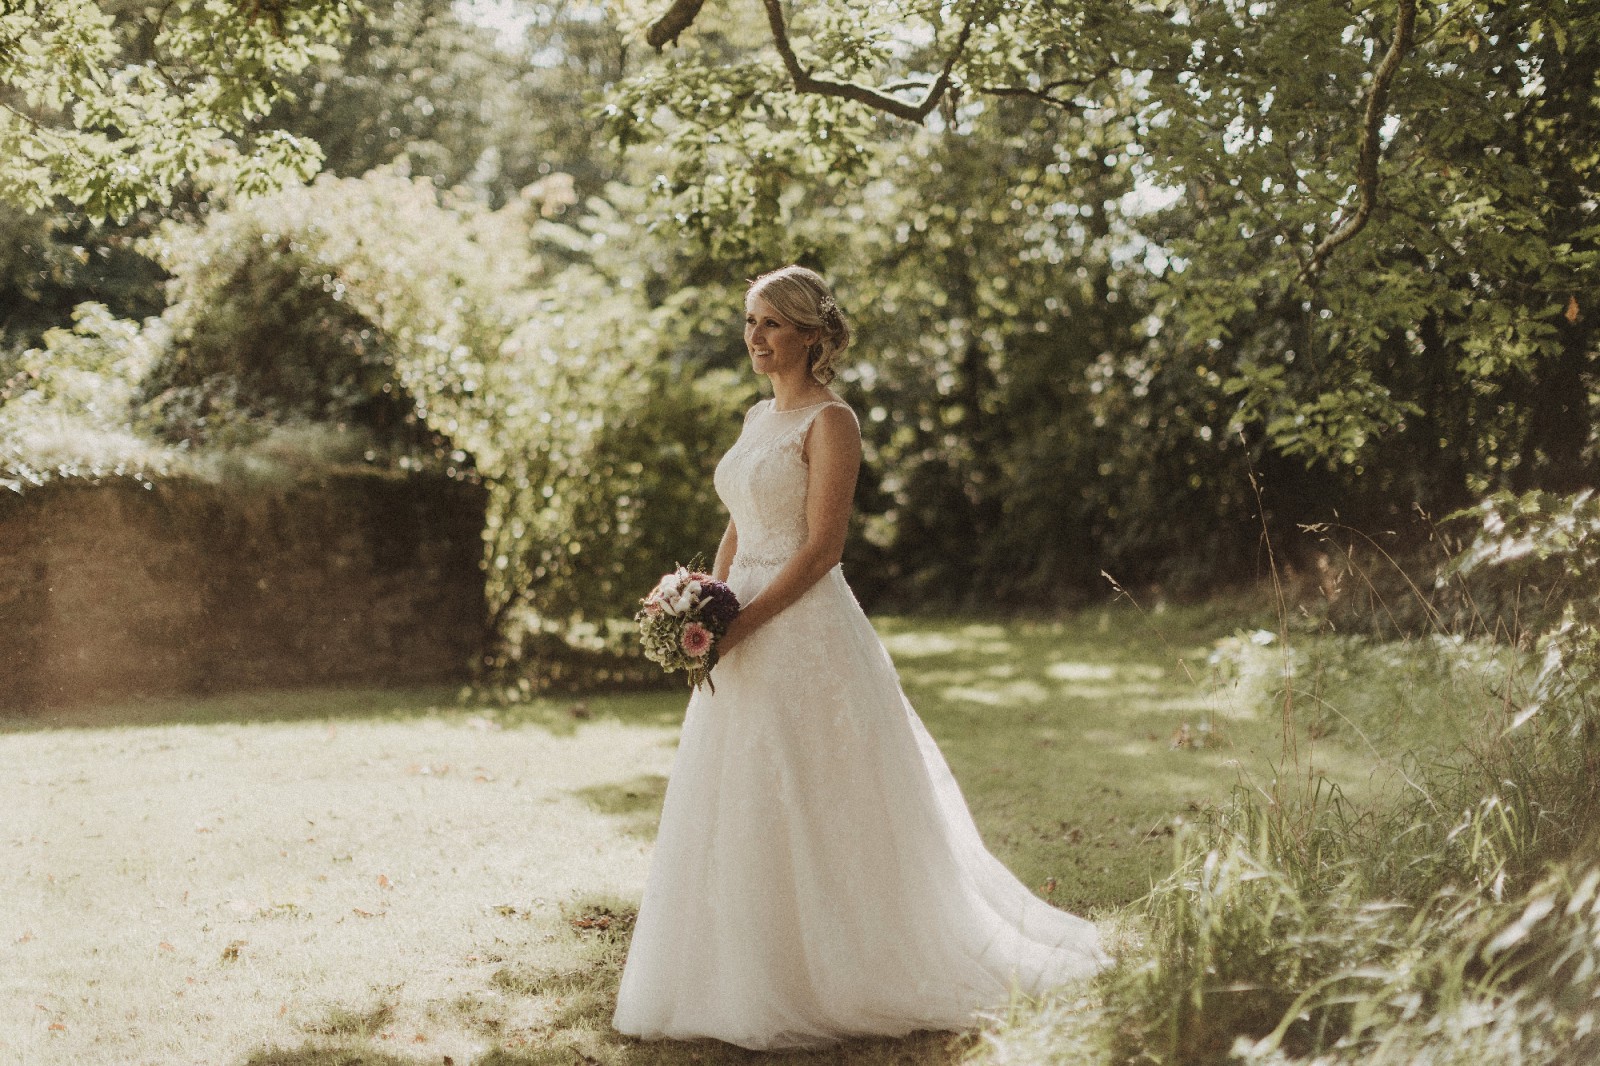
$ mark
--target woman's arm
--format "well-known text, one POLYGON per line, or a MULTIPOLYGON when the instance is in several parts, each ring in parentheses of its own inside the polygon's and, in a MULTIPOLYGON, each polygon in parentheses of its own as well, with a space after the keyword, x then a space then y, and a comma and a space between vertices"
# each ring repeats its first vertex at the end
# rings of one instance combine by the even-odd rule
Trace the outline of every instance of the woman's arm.
POLYGON ((846 538, 861 455, 860 431, 850 411, 838 406, 825 407, 812 422, 805 447, 809 464, 806 511, 808 536, 801 548, 761 593, 743 607, 718 645, 724 653, 793 603, 840 561, 846 538))
POLYGON ((715 580, 725 583, 735 555, 737 551, 737 531, 734 523, 731 519, 721 540, 715 558, 712 576, 715 580))

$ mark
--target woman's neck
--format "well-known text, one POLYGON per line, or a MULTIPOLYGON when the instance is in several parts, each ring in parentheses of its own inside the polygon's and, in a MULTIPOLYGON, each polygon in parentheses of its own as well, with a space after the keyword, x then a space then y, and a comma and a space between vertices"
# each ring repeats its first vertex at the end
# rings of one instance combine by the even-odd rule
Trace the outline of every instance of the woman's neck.
POLYGON ((776 410, 789 410, 832 399, 832 395, 827 388, 819 383, 807 371, 797 375, 768 375, 773 387, 774 406, 776 410))

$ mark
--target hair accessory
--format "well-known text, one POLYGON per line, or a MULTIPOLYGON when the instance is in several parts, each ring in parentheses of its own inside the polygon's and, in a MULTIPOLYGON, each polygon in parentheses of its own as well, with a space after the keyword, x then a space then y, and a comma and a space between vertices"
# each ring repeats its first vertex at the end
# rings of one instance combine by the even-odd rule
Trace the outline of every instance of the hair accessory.
POLYGON ((834 327, 838 324, 840 313, 837 304, 831 297, 825 296, 819 301, 819 314, 824 323, 834 327))

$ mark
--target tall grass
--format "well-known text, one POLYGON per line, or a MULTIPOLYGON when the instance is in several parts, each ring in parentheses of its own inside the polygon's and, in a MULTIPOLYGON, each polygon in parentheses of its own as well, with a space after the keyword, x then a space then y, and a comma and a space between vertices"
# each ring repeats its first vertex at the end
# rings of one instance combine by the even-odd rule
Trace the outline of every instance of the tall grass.
MULTIPOLYGON (((1177 837, 1175 869, 1143 901, 1144 940, 1101 983, 1109 1056, 1121 1062, 1574 1063, 1600 1061, 1600 649, 1600 506, 1587 494, 1563 500, 1544 496, 1496 498, 1479 510, 1480 534, 1444 569, 1434 590, 1411 586, 1421 605, 1397 609, 1378 604, 1386 627, 1412 620, 1405 641, 1379 643, 1334 632, 1328 615, 1280 628, 1276 641, 1237 640, 1229 651, 1235 673, 1260 683, 1254 699, 1280 716, 1285 734, 1276 776, 1240 785, 1230 803, 1177 837), (1356 803, 1317 771, 1314 743, 1329 739, 1366 750, 1388 786, 1356 803), (1454 739, 1442 747, 1421 742, 1443 724, 1454 739), (1444 715, 1426 728, 1410 719, 1444 715)), ((1383 582, 1356 574, 1369 594, 1383 582)))

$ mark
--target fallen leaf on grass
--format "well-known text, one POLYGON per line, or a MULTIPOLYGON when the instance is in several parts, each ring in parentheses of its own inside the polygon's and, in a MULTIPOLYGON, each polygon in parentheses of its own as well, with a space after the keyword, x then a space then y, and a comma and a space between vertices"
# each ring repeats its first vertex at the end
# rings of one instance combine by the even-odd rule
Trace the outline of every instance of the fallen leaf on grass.
POLYGON ((380 888, 384 889, 388 889, 392 887, 392 883, 386 875, 380 873, 377 877, 377 883, 380 888))
POLYGON ((51 1031, 58 1031, 65 1032, 67 1027, 63 1023, 57 1022, 53 1022, 47 1027, 51 1031))
POLYGON ((414 775, 429 775, 442 776, 448 774, 451 768, 449 764, 430 765, 426 764, 409 764, 406 773, 414 775))
POLYGON ((352 908, 352 912, 357 916, 367 918, 381 916, 387 912, 374 912, 366 910, 361 907, 352 908))
POLYGON ((248 944, 247 940, 239 939, 231 942, 223 949, 221 956, 222 961, 236 961, 240 956, 240 948, 248 944))
POLYGON ((612 916, 605 914, 595 914, 593 915, 585 915, 572 919, 569 923, 576 929, 598 929, 603 930, 609 928, 612 921, 612 916))
POLYGON ((19 944, 27 943, 35 939, 35 935, 30 932, 32 931, 26 931, 14 941, 19 944))
POLYGON ((175 947, 170 942, 162 941, 159 945, 160 950, 170 952, 175 951, 175 947))

